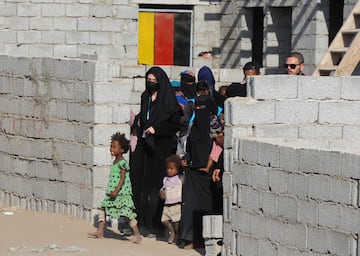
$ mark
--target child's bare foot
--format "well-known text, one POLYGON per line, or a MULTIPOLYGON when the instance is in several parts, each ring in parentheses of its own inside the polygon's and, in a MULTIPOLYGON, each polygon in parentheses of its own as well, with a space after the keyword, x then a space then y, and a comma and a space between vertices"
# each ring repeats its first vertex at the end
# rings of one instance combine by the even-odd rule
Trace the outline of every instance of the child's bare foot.
POLYGON ((141 244, 142 239, 141 235, 134 235, 130 238, 131 242, 139 244, 140 242, 141 244))
POLYGON ((190 250, 194 249, 194 244, 192 243, 187 244, 189 245, 184 246, 185 251, 186 250, 190 250))
POLYGON ((170 244, 174 243, 175 239, 175 233, 173 232, 169 232, 168 243, 170 244))
POLYGON ((94 232, 90 232, 86 234, 88 234, 88 236, 95 238, 103 238, 103 232, 102 232, 98 230, 99 231, 94 232))

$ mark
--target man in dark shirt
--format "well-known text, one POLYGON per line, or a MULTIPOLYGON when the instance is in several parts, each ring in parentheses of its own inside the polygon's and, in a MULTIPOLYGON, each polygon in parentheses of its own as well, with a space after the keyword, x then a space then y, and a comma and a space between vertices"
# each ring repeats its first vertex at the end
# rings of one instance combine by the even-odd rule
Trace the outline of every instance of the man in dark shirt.
POLYGON ((244 78, 242 82, 238 83, 232 83, 227 87, 226 92, 226 97, 236 97, 234 96, 246 97, 247 95, 246 82, 248 76, 256 75, 260 75, 260 65, 257 63, 253 61, 246 63, 243 68, 244 76, 244 78))

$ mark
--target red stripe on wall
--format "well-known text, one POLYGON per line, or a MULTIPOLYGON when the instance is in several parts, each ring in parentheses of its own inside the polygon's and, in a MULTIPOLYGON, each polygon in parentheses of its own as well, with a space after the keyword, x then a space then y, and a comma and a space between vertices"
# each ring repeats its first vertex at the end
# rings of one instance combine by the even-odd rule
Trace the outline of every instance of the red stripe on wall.
POLYGON ((155 65, 172 65, 173 63, 174 54, 173 50, 174 46, 174 13, 156 13, 155 16, 155 54, 154 52, 155 65))

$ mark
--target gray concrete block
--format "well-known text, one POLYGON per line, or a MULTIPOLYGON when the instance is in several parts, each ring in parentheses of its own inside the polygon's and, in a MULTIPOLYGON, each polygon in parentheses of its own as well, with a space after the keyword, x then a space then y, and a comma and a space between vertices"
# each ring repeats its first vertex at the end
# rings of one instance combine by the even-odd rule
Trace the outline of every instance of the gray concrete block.
POLYGON ((242 159, 242 161, 249 162, 254 162, 254 163, 258 162, 259 156, 259 142, 252 140, 247 140, 245 139, 240 141, 241 145, 240 143, 239 159, 242 159))
POLYGON ((251 234, 258 237, 265 238, 266 236, 266 218, 264 215, 258 214, 252 214, 250 217, 250 234, 251 234))
POLYGON ((314 199, 319 199, 324 200, 326 201, 331 199, 330 196, 330 181, 328 176, 318 175, 307 175, 308 179, 309 187, 308 194, 309 198, 314 199))
POLYGON ((320 209, 319 210, 319 205, 316 201, 308 200, 298 200, 297 203, 297 222, 299 223, 312 225, 316 226, 321 218, 319 213, 320 209))
POLYGON ((287 243, 290 247, 294 247, 301 251, 305 251, 307 248, 307 240, 306 242, 307 234, 307 225, 287 223, 287 228, 286 233, 287 239, 287 243))
MULTIPOLYGON (((259 165, 255 165, 253 166, 249 166, 248 172, 249 178, 249 186, 250 186, 257 189, 264 190, 268 190, 269 186, 269 172, 266 167, 258 166, 259 165)), ((243 184, 241 181, 239 182, 242 184, 243 184)))
POLYGON ((270 125, 256 125, 254 128, 254 135, 257 137, 261 137, 280 138, 298 138, 299 134, 298 130, 299 130, 298 126, 296 125, 273 124, 272 124, 270 125))
POLYGON ((251 166, 245 163, 234 163, 233 172, 232 170, 233 179, 234 183, 244 185, 250 185, 250 170, 251 166))
POLYGON ((318 204, 319 217, 318 218, 319 227, 320 226, 332 229, 339 229, 340 219, 340 205, 337 204, 332 202, 322 202, 318 204))
POLYGON ((297 196, 300 198, 304 199, 308 197, 309 185, 309 180, 306 174, 300 172, 298 173, 294 172, 290 172, 288 175, 288 185, 287 190, 290 195, 297 196))
POLYGON ((331 188, 329 192, 331 201, 338 203, 346 204, 351 205, 355 202, 357 197, 355 196, 358 192, 358 183, 352 180, 344 180, 340 178, 330 178, 329 181, 329 185, 331 188))
POLYGON ((253 189, 253 188, 241 186, 240 188, 241 204, 240 206, 245 208, 245 209, 257 211, 261 208, 261 195, 260 191, 253 189))
POLYGON ((279 167, 280 155, 280 153, 279 146, 273 144, 267 143, 260 143, 259 146, 259 164, 270 167, 279 167))
POLYGON ((223 219, 222 215, 204 215, 202 218, 203 227, 202 231, 202 235, 204 239, 208 239, 212 240, 213 239, 217 239, 222 238, 223 234, 222 227, 223 227, 222 222, 223 224, 223 219))
POLYGON ((279 167, 283 169, 293 171, 297 171, 299 168, 299 150, 295 148, 280 146, 279 167))
POLYGON ((291 76, 280 76, 268 75, 266 76, 252 76, 250 79, 250 91, 248 95, 256 99, 293 99, 297 98, 297 77, 291 76))
POLYGON ((319 120, 318 118, 319 123, 341 124, 347 124, 351 125, 360 123, 360 102, 330 101, 324 101, 319 103, 319 120))
POLYGON ((277 198, 278 204, 278 213, 280 218, 284 218, 284 219, 292 221, 296 221, 297 215, 297 207, 298 209, 297 203, 297 199, 292 197, 280 195, 279 194, 277 198))
POLYGON ((266 216, 269 216, 274 217, 278 216, 278 206, 277 195, 274 193, 266 192, 262 192, 260 193, 261 201, 261 206, 259 210, 266 216))
POLYGON ((303 76, 298 78, 298 98, 302 100, 311 99, 316 99, 320 100, 329 99, 333 99, 335 100, 340 99, 341 85, 341 77, 335 77, 334 78, 328 77, 317 77, 307 76, 303 76), (318 85, 321 84, 321 86, 318 85))
POLYGON ((343 135, 343 126, 337 125, 320 125, 322 126, 316 125, 303 125, 299 127, 299 138, 302 139, 330 139, 328 138, 335 139, 342 139, 343 135))
MULTIPOLYGON (((244 233, 250 233, 251 225, 250 226, 251 213, 243 210, 244 209, 239 208, 235 208, 231 213, 231 219, 234 220, 238 220, 235 222, 233 221, 231 225, 231 230, 234 231, 244 233)), ((225 229, 224 231, 224 237, 226 236, 225 229)))
POLYGON ((256 101, 251 98, 245 98, 235 97, 227 100, 229 104, 227 110, 230 111, 229 114, 231 116, 231 120, 227 120, 233 125, 246 124, 270 124, 275 122, 275 103, 267 101, 256 101))
POLYGON ((340 152, 328 151, 320 151, 319 154, 318 158, 319 164, 319 169, 318 169, 320 173, 327 174, 333 176, 339 176, 341 172, 341 157, 340 152))
POLYGON ((293 100, 294 101, 288 100, 283 100, 275 103, 275 118, 274 122, 278 123, 291 124, 300 124, 313 123, 318 121, 318 102, 305 101, 293 100))
POLYGON ((268 183, 269 185, 268 190, 275 193, 287 193, 288 191, 289 178, 289 174, 287 172, 280 170, 274 169, 272 169, 268 171, 269 180, 268 183))
POLYGON ((300 149, 299 152, 299 170, 306 173, 312 172, 319 173, 319 156, 321 153, 321 151, 314 149, 300 149))
POLYGON ((221 242, 221 239, 206 239, 205 242, 205 255, 208 256, 217 256, 221 251, 221 246, 217 244, 219 243, 217 242, 221 242))
POLYGON ((349 177, 353 178, 358 179, 360 178, 360 173, 358 170, 358 169, 360 165, 360 156, 358 155, 346 153, 342 153, 341 156, 341 172, 342 176, 349 177))
POLYGON ((359 222, 360 224, 360 212, 358 208, 350 207, 340 207, 339 221, 341 230, 342 230, 349 233, 355 233, 355 234, 359 233, 360 229, 359 222))
POLYGON ((350 76, 348 77, 341 77, 341 98, 347 100, 360 100, 360 93, 359 78, 357 77, 350 76))

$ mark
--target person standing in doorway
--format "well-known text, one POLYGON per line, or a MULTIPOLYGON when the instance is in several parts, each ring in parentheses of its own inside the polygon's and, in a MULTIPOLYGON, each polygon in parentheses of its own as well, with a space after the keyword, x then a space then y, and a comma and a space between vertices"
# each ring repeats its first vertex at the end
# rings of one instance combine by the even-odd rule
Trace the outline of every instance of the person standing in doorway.
POLYGON ((287 56, 285 64, 283 65, 289 75, 306 75, 303 73, 304 67, 305 69, 304 59, 303 55, 301 53, 297 52, 292 52, 287 56))

